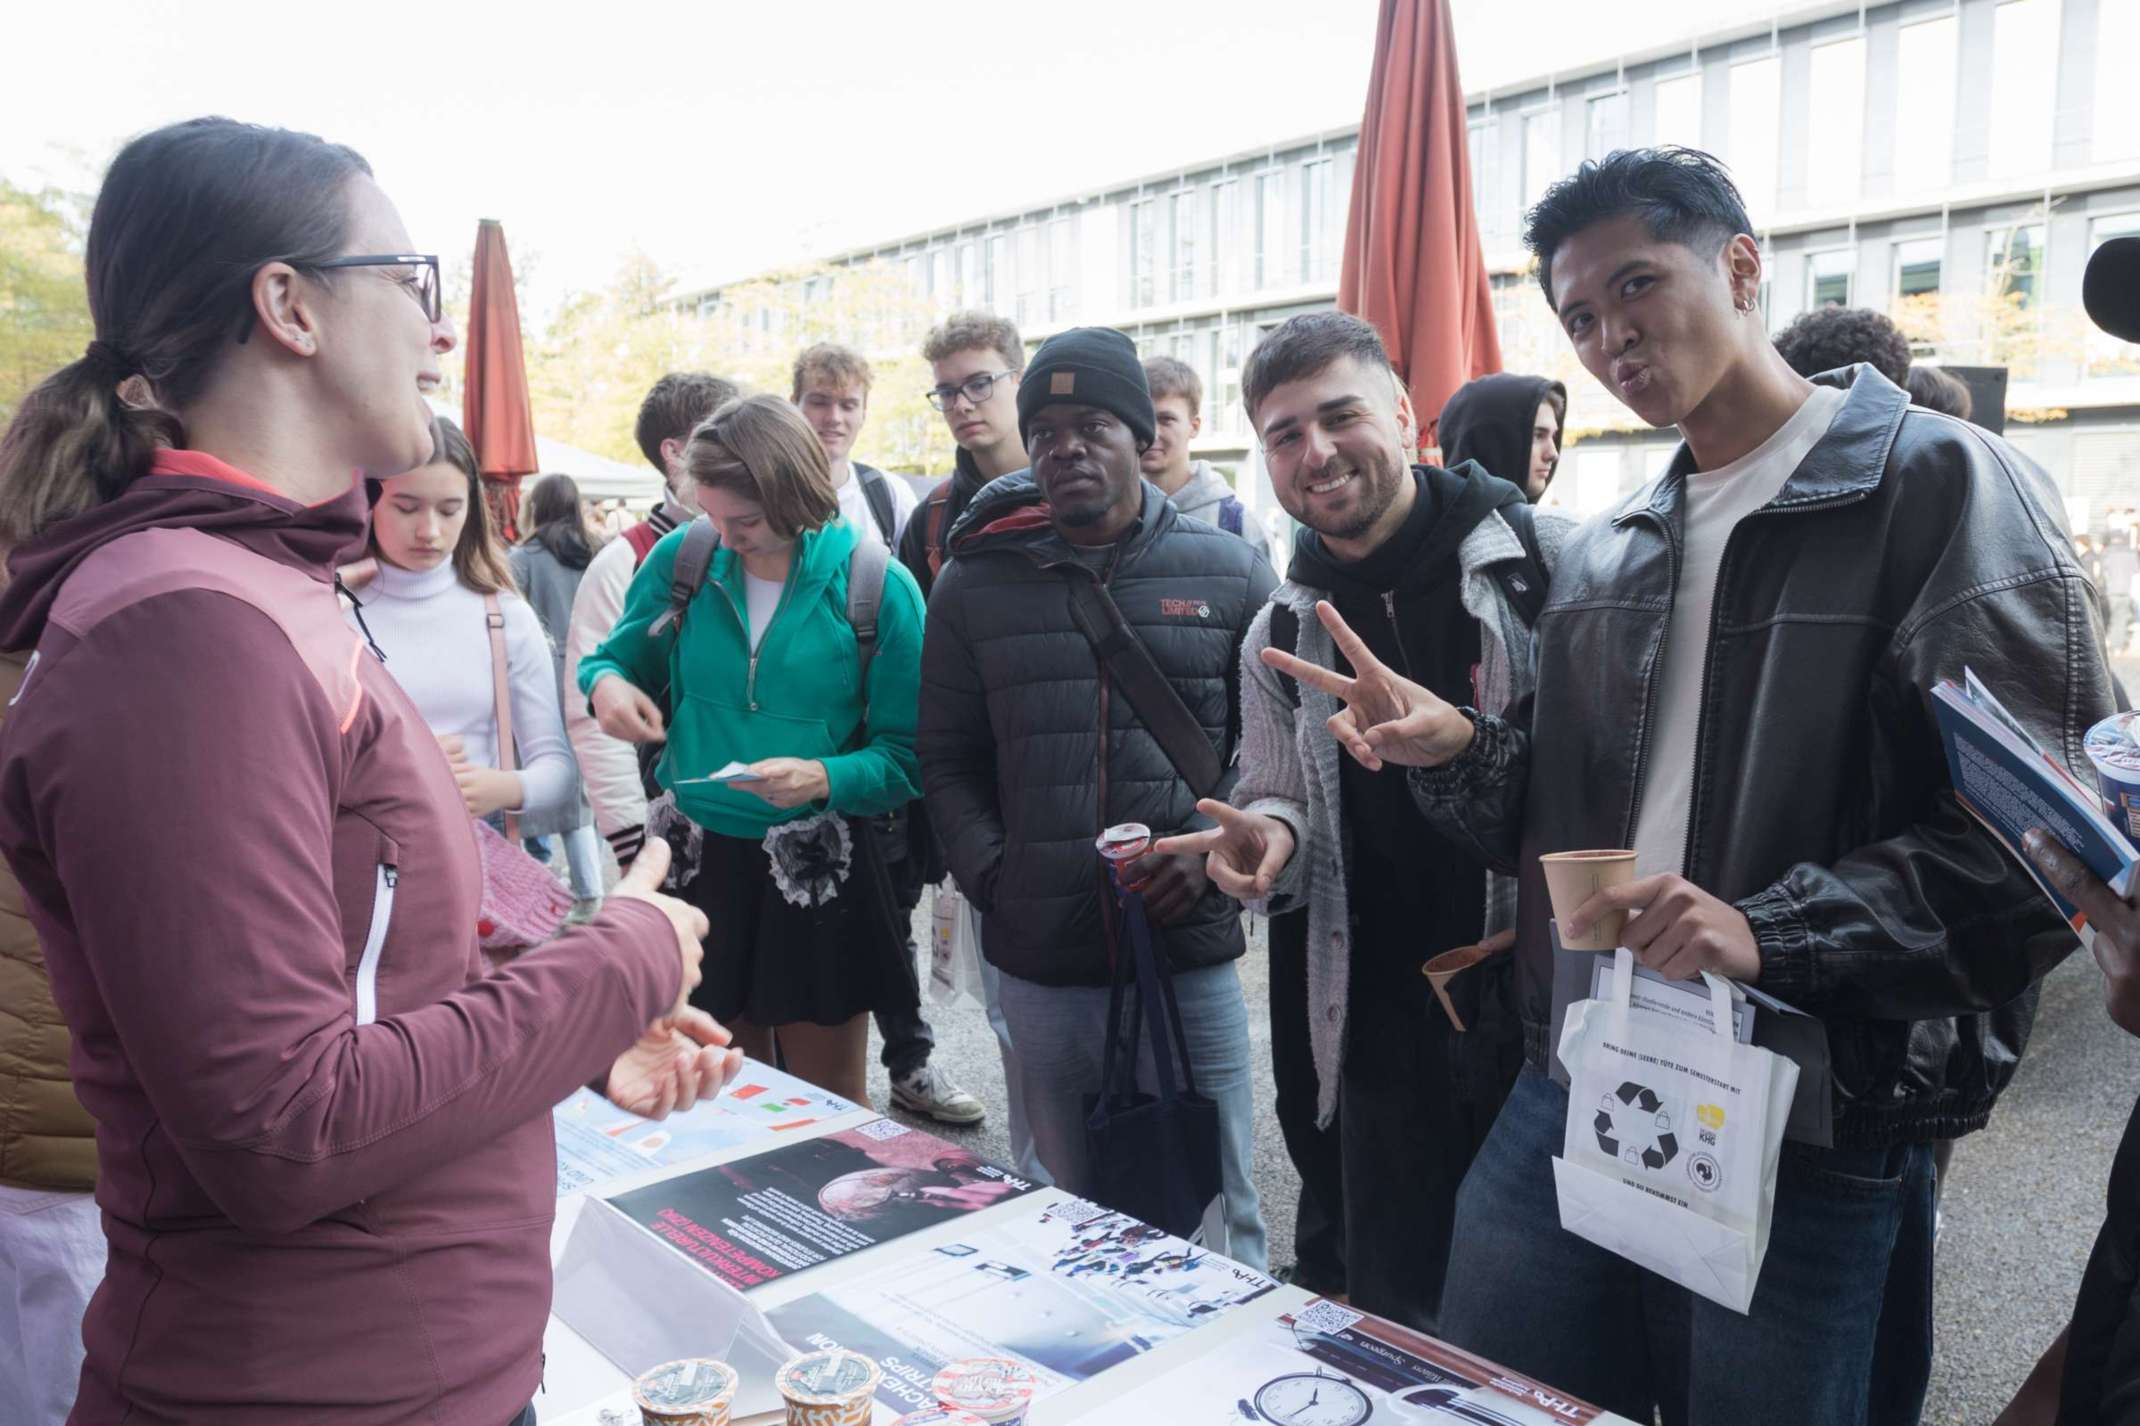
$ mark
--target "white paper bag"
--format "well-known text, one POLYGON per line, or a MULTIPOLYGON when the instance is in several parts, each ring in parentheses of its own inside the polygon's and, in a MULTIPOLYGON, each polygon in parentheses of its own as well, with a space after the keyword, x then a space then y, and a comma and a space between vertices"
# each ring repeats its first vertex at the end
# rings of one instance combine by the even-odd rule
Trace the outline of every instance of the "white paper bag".
POLYGON ((1799 1072, 1793 1061, 1734 1039, 1731 983, 1705 971, 1711 1002, 1705 1029, 1630 1006, 1634 959, 1620 948, 1605 997, 1570 1004, 1558 1051, 1572 1079, 1563 1155, 1553 1162, 1562 1228, 1739 1312, 1748 1311, 1768 1240, 1784 1126, 1799 1072))
POLYGON ((979 942, 978 915, 949 877, 932 889, 932 922, 929 997, 932 1004, 960 1007, 980 1007, 983 1003, 979 942))

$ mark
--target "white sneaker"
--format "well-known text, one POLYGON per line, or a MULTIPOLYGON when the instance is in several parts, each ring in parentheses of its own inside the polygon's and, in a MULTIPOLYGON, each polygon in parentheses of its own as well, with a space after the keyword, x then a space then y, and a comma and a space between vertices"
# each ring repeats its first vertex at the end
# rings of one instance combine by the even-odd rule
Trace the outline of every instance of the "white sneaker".
POLYGON ((986 1108, 979 1099, 951 1082, 931 1065, 925 1064, 915 1070, 892 1081, 892 1098, 895 1105, 909 1112, 951 1125, 971 1125, 980 1123, 986 1116, 986 1108))

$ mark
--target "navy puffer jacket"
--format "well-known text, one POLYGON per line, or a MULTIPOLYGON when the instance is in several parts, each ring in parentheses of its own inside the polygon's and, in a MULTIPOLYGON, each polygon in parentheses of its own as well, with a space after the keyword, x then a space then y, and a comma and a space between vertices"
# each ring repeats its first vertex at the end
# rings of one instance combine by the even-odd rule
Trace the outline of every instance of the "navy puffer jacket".
MULTIPOLYGON (((1119 608, 1230 766, 1238 733, 1239 652, 1246 630, 1277 583, 1268 562, 1252 545, 1215 527, 1184 518, 1158 489, 1146 483, 1140 523, 1099 570, 1084 564, 1053 529, 1033 478, 1022 472, 993 482, 976 496, 952 532, 952 554, 932 591, 925 639, 917 742, 929 812, 959 885, 984 913, 982 943, 990 963, 1021 979, 1058 986, 1107 984, 1109 962, 1101 899, 1104 872, 1093 841, 1107 825, 1141 821, 1159 835, 1204 825, 1194 812, 1195 799, 1118 687, 1102 681, 1098 658, 1072 618, 1068 580, 1103 577, 1119 608)), ((1224 964, 1245 950, 1237 903, 1212 887, 1184 919, 1156 933, 1162 953, 1176 970, 1224 964)))

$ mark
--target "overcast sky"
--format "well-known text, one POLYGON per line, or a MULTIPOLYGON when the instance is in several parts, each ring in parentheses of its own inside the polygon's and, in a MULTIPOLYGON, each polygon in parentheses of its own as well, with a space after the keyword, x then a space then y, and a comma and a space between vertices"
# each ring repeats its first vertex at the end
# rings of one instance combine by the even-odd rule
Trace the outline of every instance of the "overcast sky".
MULTIPOLYGON (((20 8, 8 18, 9 77, 0 87, 0 177, 87 190, 126 135, 203 112, 303 128, 351 145, 367 155, 421 248, 453 258, 471 248, 477 219, 499 217, 540 306, 606 280, 635 246, 691 279, 716 280, 1358 120, 1372 57, 1377 0, 1092 0, 1056 7, 1011 0, 731 0, 395 5, 80 0, 20 8)), ((1675 7, 1577 0, 1453 0, 1464 84, 1475 90, 1675 40, 1692 32, 1675 7)), ((1700 30, 1800 6, 1790 0, 1709 0, 1700 30)))

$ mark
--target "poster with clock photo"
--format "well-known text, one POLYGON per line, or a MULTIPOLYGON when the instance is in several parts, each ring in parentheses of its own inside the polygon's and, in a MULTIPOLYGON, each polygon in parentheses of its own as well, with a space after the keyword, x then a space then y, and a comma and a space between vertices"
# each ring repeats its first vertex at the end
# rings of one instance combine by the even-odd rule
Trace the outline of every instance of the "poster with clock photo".
MULTIPOLYGON (((1134 1397, 1140 1419, 1163 1420, 1174 1426, 1360 1426, 1418 1422, 1428 1426, 1581 1426, 1620 1420, 1594 1407, 1385 1320, 1319 1300, 1295 1314, 1286 1314, 1139 1388, 1134 1397)), ((1074 1426, 1105 1426, 1119 1420, 1120 1402, 1080 1418, 1074 1426)))

